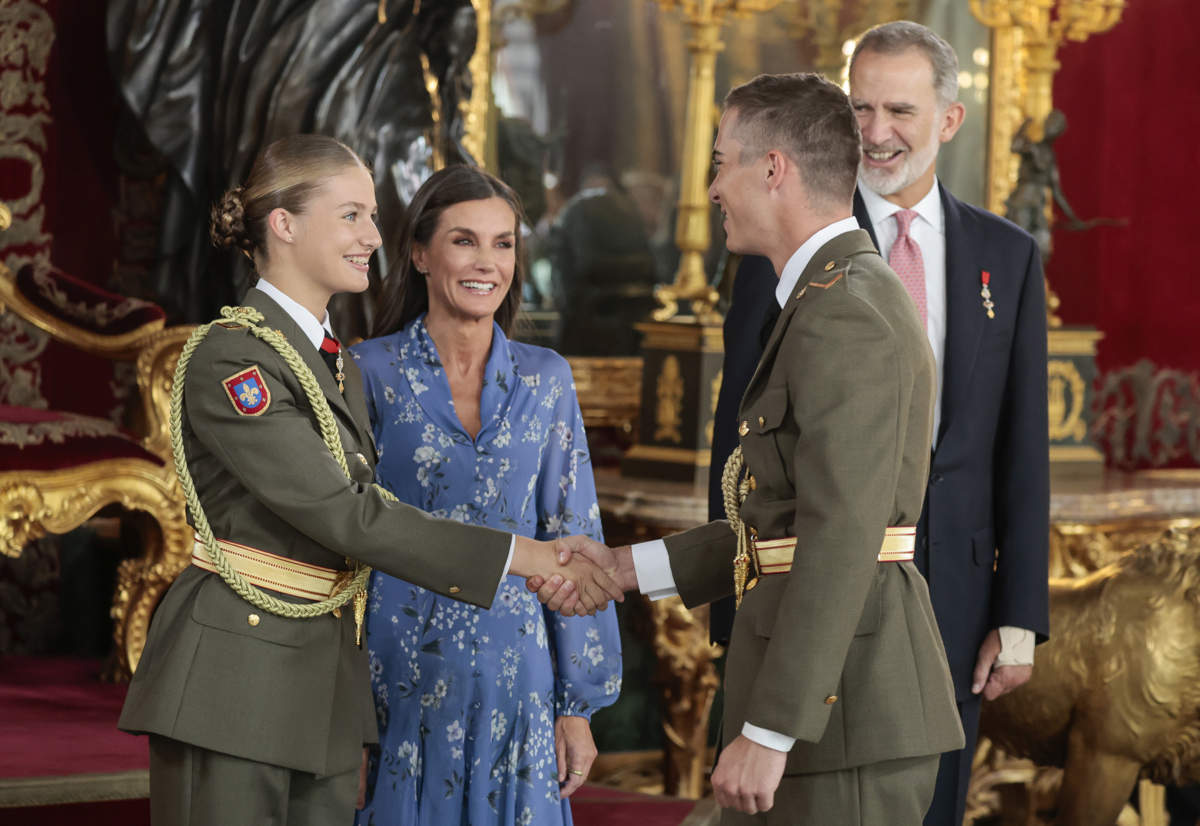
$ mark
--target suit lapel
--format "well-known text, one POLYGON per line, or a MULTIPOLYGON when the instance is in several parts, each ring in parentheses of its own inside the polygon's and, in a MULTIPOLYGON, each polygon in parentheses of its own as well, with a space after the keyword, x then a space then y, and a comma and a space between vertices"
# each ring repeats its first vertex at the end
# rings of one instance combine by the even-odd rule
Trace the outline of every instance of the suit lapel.
POLYGON ((979 285, 982 264, 979 256, 984 247, 984 239, 965 221, 958 201, 939 184, 944 216, 946 245, 946 323, 945 361, 943 369, 942 415, 937 444, 953 423, 955 416, 963 409, 983 333, 982 314, 980 310, 979 285))
MULTIPOLYGON (((325 362, 302 330, 282 308, 266 294, 256 289, 250 289, 245 298, 244 303, 262 312, 264 316, 263 325, 274 329, 283 334, 315 376, 322 391, 331 408, 345 419, 360 441, 365 444, 371 444, 369 436, 364 439, 362 426, 352 412, 345 396, 338 390, 337 383, 325 362)), ((356 396, 362 397, 361 378, 359 380, 356 396)), ((347 361, 351 358, 348 353, 344 355, 347 361)), ((363 410, 363 420, 367 419, 363 410)), ((350 386, 346 389, 353 392, 350 386)))
POLYGON ((856 186, 853 201, 853 213, 861 228, 867 232, 874 247, 878 252, 879 246, 872 220, 859 191, 856 186))
POLYGON ((834 280, 845 268, 825 270, 829 261, 839 261, 855 253, 875 251, 868 234, 861 230, 856 230, 834 237, 818 249, 806 266, 783 307, 754 373, 742 397, 742 406, 751 394, 760 380, 764 378, 774 360, 789 322, 814 278, 819 275, 834 280))

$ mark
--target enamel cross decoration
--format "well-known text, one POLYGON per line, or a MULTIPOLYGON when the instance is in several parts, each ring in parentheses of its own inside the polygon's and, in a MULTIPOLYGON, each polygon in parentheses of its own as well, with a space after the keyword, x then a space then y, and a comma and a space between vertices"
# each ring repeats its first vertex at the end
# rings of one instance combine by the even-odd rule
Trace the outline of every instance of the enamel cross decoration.
POLYGON ((990 282, 990 275, 989 271, 983 270, 981 273, 981 289, 980 293, 982 300, 982 305, 986 310, 988 319, 993 319, 995 315, 994 309, 995 305, 991 299, 990 282))

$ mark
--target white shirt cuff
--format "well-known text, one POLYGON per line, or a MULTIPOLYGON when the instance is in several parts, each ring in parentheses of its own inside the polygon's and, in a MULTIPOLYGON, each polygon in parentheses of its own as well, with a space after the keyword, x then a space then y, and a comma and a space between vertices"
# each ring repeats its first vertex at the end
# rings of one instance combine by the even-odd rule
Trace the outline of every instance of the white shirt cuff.
POLYGON ((768 748, 785 753, 791 751, 796 739, 746 722, 743 724, 742 735, 754 742, 768 748))
POLYGON ((647 542, 632 545, 632 556, 640 591, 653 601, 672 596, 677 596, 678 592, 670 566, 669 558, 665 544, 661 539, 647 542))
POLYGON ((1008 626, 1002 626, 998 629, 1001 646, 1001 650, 995 661, 995 666, 1011 666, 1032 665, 1034 661, 1034 653, 1036 638, 1034 632, 1026 629, 1008 626))
POLYGON ((516 535, 512 535, 507 557, 501 576, 501 581, 508 575, 515 550, 516 540, 516 535))

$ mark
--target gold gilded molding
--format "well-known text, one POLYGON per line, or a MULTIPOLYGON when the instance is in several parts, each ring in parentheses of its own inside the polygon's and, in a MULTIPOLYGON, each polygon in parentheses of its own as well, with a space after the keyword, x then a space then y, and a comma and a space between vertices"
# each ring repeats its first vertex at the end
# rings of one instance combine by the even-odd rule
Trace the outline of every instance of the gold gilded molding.
POLYGON ((1064 40, 1083 41, 1092 35, 1109 30, 1120 20, 1126 0, 969 0, 971 12, 982 23, 992 29, 992 69, 991 88, 987 203, 990 210, 1003 215, 1005 201, 1015 185, 1019 160, 1012 152, 1013 139, 1024 120, 1029 120, 1029 137, 1034 141, 1042 140, 1044 120, 1051 110, 1053 77, 1060 65, 1055 55, 1064 40))
POLYGON ((654 293, 660 307, 652 313, 655 321, 665 321, 678 315, 679 301, 690 300, 693 312, 702 322, 720 319, 714 308, 719 296, 705 274, 703 257, 710 244, 709 218, 711 206, 707 198, 708 176, 715 119, 715 71, 717 54, 724 48, 721 31, 728 17, 765 11, 775 7, 781 0, 657 0, 664 11, 679 10, 687 25, 689 34, 687 45, 690 61, 685 114, 684 139, 681 156, 681 175, 675 240, 681 254, 673 284, 657 286, 654 293))
POLYGON ((1097 348, 1097 344, 1105 335, 1101 332, 1088 328, 1064 328, 1060 327, 1048 330, 1048 351, 1054 356, 1095 356, 1097 348))
POLYGON ((0 272, 0 308, 7 308, 23 319, 57 339, 63 340, 80 349, 103 358, 119 360, 133 360, 164 326, 164 319, 155 319, 125 333, 109 335, 89 331, 49 313, 30 302, 16 288, 13 271, 3 268, 0 272))
POLYGON ((682 441, 681 427, 682 423, 682 403, 684 395, 684 382, 678 357, 672 354, 664 359, 656 383, 655 433, 653 438, 657 441, 671 441, 677 443, 682 441))
POLYGON ((663 708, 663 728, 667 742, 664 778, 664 794, 696 799, 704 796, 709 714, 720 680, 713 663, 723 652, 722 647, 709 644, 708 605, 689 610, 678 597, 651 601, 650 610, 654 628, 654 648, 657 658, 657 682, 662 686, 663 708))
POLYGON ((677 316, 669 321, 663 322, 642 322, 635 325, 636 329, 643 334, 642 345, 643 352, 657 350, 681 352, 723 353, 723 331, 720 323, 697 323, 697 318, 690 316, 677 316))
POLYGON ((641 403, 642 357, 568 357, 568 358, 581 411, 586 428, 615 427, 626 433, 632 432, 637 421, 641 403))
POLYGON ((709 467, 711 462, 711 453, 707 451, 653 445, 635 444, 626 455, 632 459, 668 462, 698 467, 709 467))
POLYGON ((723 377, 723 368, 718 370, 710 383, 710 407, 709 411, 710 417, 707 421, 705 427, 705 432, 707 443, 711 447, 713 440, 715 425, 715 414, 719 399, 719 395, 723 377))
POLYGON ((468 65, 468 71, 472 79, 472 88, 470 98, 460 102, 464 131, 462 141, 465 148, 483 168, 497 174, 498 168, 495 129, 495 108, 491 87, 491 76, 494 63, 493 48, 493 29, 492 0, 470 0, 475 11, 477 33, 476 46, 468 65))
POLYGON ((1087 433, 1087 424, 1083 417, 1086 385, 1075 364, 1070 360, 1050 359, 1048 363, 1048 390, 1049 438, 1053 441, 1068 439, 1075 441, 1081 441, 1087 433))

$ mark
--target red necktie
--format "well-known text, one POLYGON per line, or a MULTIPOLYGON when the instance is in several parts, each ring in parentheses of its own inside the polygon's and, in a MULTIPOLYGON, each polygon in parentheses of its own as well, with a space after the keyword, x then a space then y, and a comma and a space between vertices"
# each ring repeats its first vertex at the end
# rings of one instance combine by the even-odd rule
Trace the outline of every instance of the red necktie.
POLYGON ((340 391, 342 388, 342 384, 343 376, 338 369, 337 361, 340 350, 340 343, 326 331, 323 340, 319 348, 321 357, 326 363, 334 377, 338 382, 340 391))
POLYGON ((927 305, 924 264, 921 250, 910 234, 910 227, 913 220, 918 214, 915 210, 902 210, 894 213, 898 228, 898 234, 890 252, 888 262, 890 266, 897 274, 916 305, 923 325, 927 324, 927 305))

